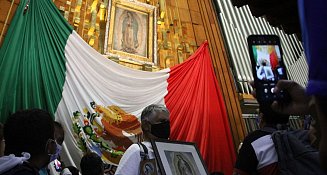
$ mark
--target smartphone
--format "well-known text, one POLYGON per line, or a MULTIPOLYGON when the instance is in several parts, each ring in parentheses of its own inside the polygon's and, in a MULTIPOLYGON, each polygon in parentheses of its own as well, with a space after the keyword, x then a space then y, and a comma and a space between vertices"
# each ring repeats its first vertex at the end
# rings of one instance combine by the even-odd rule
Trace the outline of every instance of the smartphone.
POLYGON ((259 103, 264 104, 271 104, 274 100, 285 102, 289 100, 289 95, 285 92, 281 91, 280 93, 273 93, 275 87, 277 82, 282 79, 287 79, 286 67, 283 61, 283 54, 282 49, 280 43, 279 37, 275 35, 250 35, 247 39, 251 61, 252 66, 252 70, 256 91, 256 97, 259 103))

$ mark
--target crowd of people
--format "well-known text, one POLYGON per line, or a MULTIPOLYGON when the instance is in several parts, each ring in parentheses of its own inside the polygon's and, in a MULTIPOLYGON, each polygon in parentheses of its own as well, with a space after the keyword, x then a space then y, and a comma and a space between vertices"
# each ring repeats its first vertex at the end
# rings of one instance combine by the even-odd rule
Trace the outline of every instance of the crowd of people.
MULTIPOLYGON (((65 166, 60 160, 60 155, 64 138, 64 130, 60 123, 53 121, 52 117, 47 111, 39 109, 30 109, 28 110, 22 110, 17 112, 10 116, 4 125, 0 124, 0 137, 1 141, 0 148, 0 174, 5 175, 49 175, 47 174, 56 175, 79 175, 80 171, 74 166, 65 166)), ((103 175, 104 169, 102 159, 97 154, 89 152, 82 157, 80 165, 82 175, 103 175)))
MULTIPOLYGON (((13 174, 22 175, 46 175, 50 174, 59 175, 76 175, 80 173, 84 175, 104 175, 104 166, 101 157, 95 153, 91 152, 86 153, 82 158, 80 164, 80 172, 76 167, 70 166, 65 166, 60 160, 60 155, 65 135, 64 130, 60 123, 54 121, 48 112, 40 109, 28 109, 19 111, 11 115, 4 125, 0 124, 0 139, 5 141, 0 143, 0 151, 5 147, 4 152, 0 152, 0 174, 9 175, 13 174)), ((269 175, 275 175, 280 174, 279 159, 270 131, 264 128, 274 128, 278 129, 287 127, 288 119, 288 115, 281 114, 312 114, 313 116, 317 113, 319 117, 314 120, 324 119, 327 115, 318 103, 323 103, 326 101, 314 101, 306 93, 306 89, 294 82, 289 80, 280 80, 277 84, 275 89, 276 93, 281 90, 289 92, 293 100, 287 105, 274 102, 269 108, 263 107, 260 108, 260 129, 249 134, 244 140, 243 144, 240 148, 234 170, 234 175, 260 174, 269 175), (311 113, 310 106, 315 105, 315 109, 311 113)), ((162 139, 168 139, 170 134, 170 121, 168 109, 162 105, 152 104, 142 110, 141 119, 141 126, 143 133, 143 142, 132 144, 127 150, 123 156, 119 164, 115 174, 120 175, 160 174, 150 140, 159 138, 162 139), (157 165, 152 167, 149 165, 157 165)), ((322 132, 326 129, 321 125, 320 121, 316 121, 317 125, 311 125, 310 132, 307 136, 308 144, 318 152, 318 146, 324 138, 322 132)), ((321 167, 324 167, 325 149, 321 147, 321 167)), ((321 174, 323 168, 314 169, 312 174, 321 174)), ((212 174, 223 174, 216 172, 212 174)))
MULTIPOLYGON (((4 152, 0 152, 1 155, 0 160, 0 174, 6 175, 10 175, 14 174, 19 175, 49 175, 75 175, 79 174, 79 170, 75 167, 71 166, 65 166, 63 162, 60 162, 60 155, 65 134, 64 130, 60 123, 53 121, 52 117, 47 111, 39 109, 31 109, 27 110, 22 110, 15 113, 9 117, 4 126, 0 123, 0 139, 5 141, 5 145, 1 143, 0 148, 5 147, 4 152)), ((153 104, 144 109, 141 116, 141 127, 143 131, 144 142, 131 145, 125 153, 121 160, 116 172, 117 175, 138 174, 140 164, 147 161, 155 163, 155 156, 150 141, 157 138, 168 139, 170 134, 169 110, 163 105, 153 104)), ((80 164, 80 170, 83 175, 104 175, 104 165, 102 159, 96 153, 88 152, 82 158, 80 164)), ((152 174, 159 171, 157 166, 144 170, 153 172, 146 172, 152 174)))
MULTIPOLYGON (((90 152, 86 153, 82 158, 80 164, 80 172, 76 167, 70 166, 66 166, 62 163, 58 166, 58 161, 60 164, 60 155, 65 133, 63 128, 60 123, 54 121, 48 112, 40 109, 31 109, 18 111, 10 116, 4 125, 0 125, 0 139, 5 141, 5 145, 1 144, 0 148, 5 147, 4 152, 0 152, 4 156, 0 157, 0 174, 9 175, 13 174, 22 175, 45 175, 49 174, 76 175, 80 173, 84 175, 104 175, 104 165, 101 158, 96 153, 90 152)), ((310 97, 306 95, 305 89, 293 81, 287 80, 280 80, 276 86, 275 91, 285 90, 290 93, 292 100, 289 104, 281 106, 278 102, 274 102, 269 109, 262 107, 260 109, 260 129, 249 134, 245 139, 239 151, 234 171, 234 175, 253 174, 275 175, 280 174, 279 159, 273 140, 271 138, 271 132, 263 128, 287 127, 288 117, 280 114, 306 114, 310 113, 314 115, 310 110, 310 105, 316 105, 317 101, 310 102, 310 97)), ((168 109, 164 105, 151 104, 142 111, 141 118, 141 126, 143 133, 143 142, 137 143, 130 146, 123 156, 115 173, 116 175, 160 174, 158 166, 149 167, 145 165, 156 165, 155 157, 150 140, 158 138, 163 139, 168 139, 170 134, 170 121, 168 109)), ((318 144, 312 144, 317 142, 321 144, 322 137, 321 133, 325 128, 318 125, 311 125, 310 131, 314 131, 306 138, 313 148, 318 151, 318 144)), ((320 113, 320 118, 324 117, 327 113, 323 113, 319 107, 315 106, 317 108, 316 113, 320 113)), ((321 174, 323 168, 314 169, 312 174, 321 174)), ((322 150, 321 158, 322 168, 324 163, 324 153, 322 150)), ((214 174, 223 174, 215 172, 214 174)))

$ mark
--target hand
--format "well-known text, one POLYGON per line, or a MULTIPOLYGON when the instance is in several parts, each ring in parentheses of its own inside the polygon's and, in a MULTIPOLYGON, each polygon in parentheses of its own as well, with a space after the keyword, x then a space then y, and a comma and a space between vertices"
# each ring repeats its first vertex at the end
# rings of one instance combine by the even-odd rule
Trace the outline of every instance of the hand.
POLYGON ((310 97, 306 95, 305 88, 293 81, 289 80, 279 80, 276 85, 274 89, 274 93, 278 93, 282 90, 288 92, 291 98, 291 102, 284 104, 286 103, 280 104, 279 102, 275 101, 273 102, 271 106, 273 110, 279 113, 291 115, 300 115, 309 114, 309 107, 310 97))

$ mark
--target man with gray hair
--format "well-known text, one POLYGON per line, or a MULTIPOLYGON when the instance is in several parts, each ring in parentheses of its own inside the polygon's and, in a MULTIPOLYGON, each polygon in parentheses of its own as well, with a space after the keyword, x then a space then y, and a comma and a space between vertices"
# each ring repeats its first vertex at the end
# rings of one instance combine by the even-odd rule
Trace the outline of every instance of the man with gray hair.
POLYGON ((148 174, 146 173, 153 174, 157 174, 157 170, 156 165, 158 167, 155 162, 155 156, 151 145, 150 140, 159 138, 164 139, 168 139, 170 134, 170 128, 169 111, 164 105, 152 104, 145 108, 142 112, 141 117, 141 126, 143 133, 143 142, 141 143, 131 145, 126 151, 120 161, 117 170, 115 174, 118 175, 131 175, 148 174), (150 168, 147 167, 154 167, 150 168))

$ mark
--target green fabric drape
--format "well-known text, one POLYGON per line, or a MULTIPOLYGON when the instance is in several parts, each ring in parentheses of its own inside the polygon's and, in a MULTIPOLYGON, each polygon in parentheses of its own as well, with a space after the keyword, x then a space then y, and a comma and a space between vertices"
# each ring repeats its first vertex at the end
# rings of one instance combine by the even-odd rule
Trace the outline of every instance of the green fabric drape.
POLYGON ((0 95, 0 122, 4 122, 9 114, 13 113, 20 109, 37 108, 47 109, 53 115, 62 97, 62 90, 65 80, 65 56, 64 51, 67 39, 72 31, 72 29, 67 22, 60 14, 58 10, 51 0, 21 0, 10 26, 0 51, 0 80, 1 84, 0 95), (24 15, 24 8, 29 2, 29 6, 24 15))

